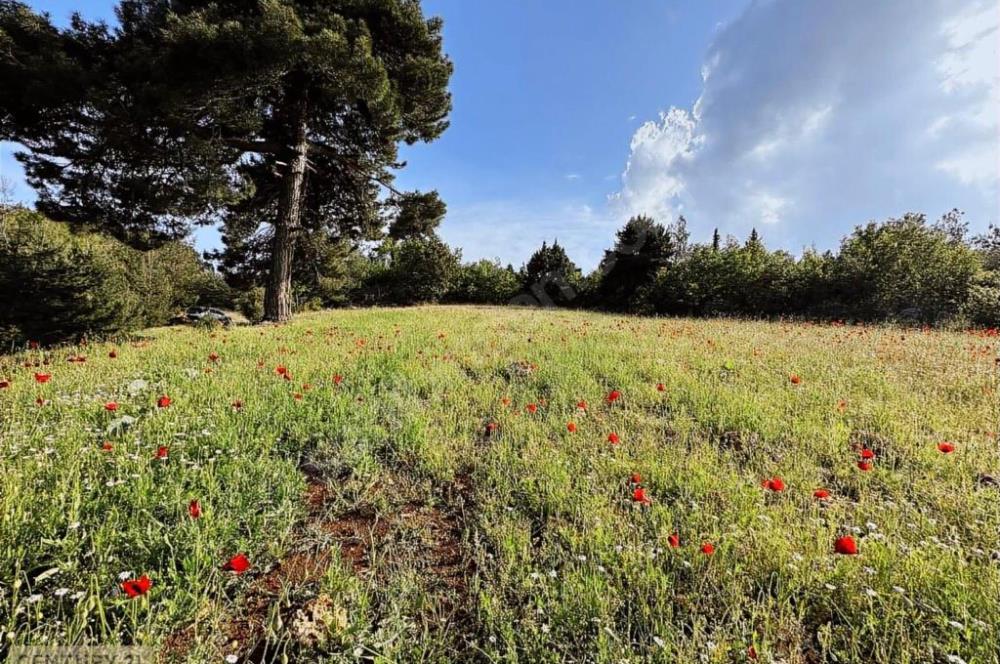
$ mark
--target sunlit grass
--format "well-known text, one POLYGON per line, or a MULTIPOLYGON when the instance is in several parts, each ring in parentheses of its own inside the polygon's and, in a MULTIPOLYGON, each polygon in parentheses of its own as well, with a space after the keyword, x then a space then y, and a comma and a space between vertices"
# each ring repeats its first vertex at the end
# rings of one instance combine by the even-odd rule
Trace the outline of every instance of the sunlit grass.
POLYGON ((1000 638, 1000 491, 982 478, 1000 474, 997 339, 963 333, 755 322, 636 319, 557 311, 432 307, 311 314, 285 326, 211 331, 181 328, 151 330, 141 341, 26 353, 0 360, 0 458, 0 627, 4 643, 138 643, 159 647, 194 624, 200 638, 182 657, 213 662, 244 647, 232 625, 255 608, 241 598, 294 551, 333 549, 334 563, 317 582, 283 588, 260 613, 265 635, 291 658, 398 661, 747 661, 754 651, 760 661, 997 662, 1000 638), (330 486, 324 520, 367 506, 393 527, 373 535, 364 571, 339 563, 340 545, 307 511, 303 466, 318 468, 330 486), (438 588, 424 552, 431 527, 406 515, 416 507, 458 513, 467 582, 456 590, 438 588), (334 605, 320 644, 292 645, 297 629, 281 611, 318 596, 334 605), (135 600, 120 593, 120 578, 143 574, 154 581, 149 593, 135 600), (242 576, 221 568, 237 552, 245 552, 254 566, 242 576), (859 556, 836 555, 832 543, 846 533, 857 540, 859 556), (632 474, 639 474, 650 505, 633 501, 632 474), (857 468, 861 448, 876 453, 870 472, 857 468), (777 475, 787 487, 782 493, 762 489, 761 482, 777 475), (204 514, 192 520, 187 506, 197 498, 204 514), (956 445, 951 455, 937 450, 943 440, 956 445), (35 372, 52 374, 49 383, 36 383, 35 372))

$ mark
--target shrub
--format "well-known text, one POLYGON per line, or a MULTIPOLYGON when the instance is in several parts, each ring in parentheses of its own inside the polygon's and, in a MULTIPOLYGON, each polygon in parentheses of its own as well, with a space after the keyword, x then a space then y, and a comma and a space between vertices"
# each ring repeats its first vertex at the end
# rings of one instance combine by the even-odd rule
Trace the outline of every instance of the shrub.
POLYGON ((460 266, 453 286, 446 299, 456 302, 484 304, 505 304, 511 301, 520 291, 520 281, 516 272, 509 266, 505 268, 495 261, 481 260, 473 263, 460 266))

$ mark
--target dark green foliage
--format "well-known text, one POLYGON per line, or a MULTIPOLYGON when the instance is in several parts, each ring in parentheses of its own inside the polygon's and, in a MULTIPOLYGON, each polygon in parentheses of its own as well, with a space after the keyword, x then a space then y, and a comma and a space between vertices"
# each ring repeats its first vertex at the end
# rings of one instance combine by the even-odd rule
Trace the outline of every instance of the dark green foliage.
POLYGON ((556 241, 549 247, 546 242, 532 255, 528 262, 521 270, 521 283, 522 293, 517 299, 515 303, 545 306, 563 306, 578 302, 579 290, 582 277, 580 270, 569 258, 564 249, 556 241))
POLYGON ((460 264, 460 252, 454 251, 434 234, 405 240, 391 248, 391 261, 387 277, 390 301, 396 304, 413 304, 441 301, 452 287, 459 272, 460 264))
POLYGON ((409 193, 400 197, 395 201, 398 211, 396 217, 390 225, 388 234, 392 239, 400 240, 415 237, 423 237, 433 234, 447 213, 447 208, 436 191, 427 193, 409 193))
POLYGON ((163 324, 179 309, 195 304, 228 304, 229 292, 222 280, 204 268, 193 247, 178 243, 169 243, 154 251, 140 252, 104 235, 71 232, 64 224, 53 222, 33 211, 0 208, 0 326, 3 345, 30 339, 48 343, 78 339, 83 336, 102 336, 140 327, 163 324))
POLYGON ((639 304, 636 296, 651 285, 660 269, 666 266, 677 251, 674 241, 667 229, 649 217, 639 216, 629 220, 617 234, 614 248, 605 252, 599 271, 602 277, 596 291, 596 305, 615 310, 635 310, 639 304))
POLYGON ((517 296, 521 287, 520 278, 511 266, 503 267, 496 261, 481 260, 477 262, 461 266, 452 289, 448 296, 449 301, 464 303, 497 304, 507 304, 517 296))

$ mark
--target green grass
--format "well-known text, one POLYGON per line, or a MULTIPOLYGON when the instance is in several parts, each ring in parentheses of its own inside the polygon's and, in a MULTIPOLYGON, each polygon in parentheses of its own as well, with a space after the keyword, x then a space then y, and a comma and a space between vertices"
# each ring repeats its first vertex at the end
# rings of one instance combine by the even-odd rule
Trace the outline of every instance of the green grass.
POLYGON ((140 341, 25 353, 0 359, 0 463, 0 652, 16 644, 142 644, 156 648, 167 660, 219 662, 233 654, 258 661, 719 662, 759 662, 1000 662, 1000 491, 980 478, 1000 474, 997 339, 965 333, 754 322, 639 319, 570 312, 457 307, 312 313, 284 326, 211 331, 183 328, 150 330, 140 341), (152 578, 150 592, 131 600, 118 587, 122 574, 152 578), (254 566, 242 576, 221 568, 237 552, 245 552, 254 566), (847 533, 857 539, 859 556, 835 555, 834 540, 847 533), (631 474, 638 473, 651 505, 634 502, 631 474), (857 468, 860 446, 876 451, 872 471, 857 468), (763 479, 780 476, 788 488, 779 494, 761 488, 763 479), (203 506, 200 520, 187 514, 194 498, 203 506), (831 491, 829 502, 812 497, 818 487, 831 491), (952 455, 937 450, 941 440, 955 443, 952 455), (48 384, 35 383, 34 372, 52 373, 48 384))

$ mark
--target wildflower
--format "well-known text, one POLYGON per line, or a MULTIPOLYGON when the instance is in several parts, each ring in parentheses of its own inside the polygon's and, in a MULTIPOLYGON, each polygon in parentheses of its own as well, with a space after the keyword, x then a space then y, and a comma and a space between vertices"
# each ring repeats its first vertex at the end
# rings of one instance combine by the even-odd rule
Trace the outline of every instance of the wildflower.
POLYGON ((533 403, 528 403, 530 404, 527 404, 526 408, 528 412, 533 414, 537 411, 538 407, 537 404, 533 403))
POLYGON ((860 470, 866 472, 872 469, 872 462, 861 460, 863 461, 858 461, 857 466, 860 470))
POLYGON ((813 492, 813 497, 818 500, 826 500, 830 498, 830 492, 825 489, 818 489, 813 492))
POLYGON ((642 478, 640 474, 638 473, 633 473, 630 477, 630 482, 633 484, 639 484, 642 482, 642 478))
POLYGON ((251 566, 250 562, 244 553, 239 553, 224 564, 223 569, 226 571, 231 571, 237 574, 241 574, 248 570, 251 566))
POLYGON ((126 580, 121 583, 121 588, 127 595, 131 599, 144 595, 148 592, 153 583, 147 575, 143 575, 137 579, 130 579, 126 580))
POLYGON ((110 359, 116 359, 118 356, 117 350, 113 349, 109 351, 108 356, 110 359))
POLYGON ((776 476, 772 478, 764 480, 762 486, 766 489, 775 492, 781 492, 785 490, 785 485, 783 481, 780 477, 776 476))
POLYGON ((577 403, 577 407, 579 410, 586 411, 588 407, 586 400, 582 400, 577 403))
POLYGON ((856 555, 858 552, 858 548, 854 539, 849 534, 838 538, 834 544, 834 549, 836 553, 844 555, 856 555))
POLYGON ((937 445, 937 449, 942 453, 949 454, 955 451, 955 445, 949 442, 942 442, 937 445))
POLYGON ((12 383, 8 380, 0 380, 0 389, 6 389, 10 387, 12 383))
POLYGON ((107 402, 104 407, 106 411, 110 412, 114 412, 118 410, 118 404, 115 402, 107 402))
POLYGON ((577 431, 577 425, 573 422, 572 421, 567 423, 567 430, 571 433, 573 433, 577 431))
POLYGON ((167 460, 169 453, 168 447, 164 446, 159 446, 157 450, 156 456, 155 458, 162 460, 167 460))
POLYGON ((487 435, 491 435, 497 430, 498 426, 497 422, 492 422, 487 423, 486 427, 485 427, 487 435))
POLYGON ((860 452, 860 455, 862 459, 870 460, 875 458, 875 452, 867 448, 863 448, 860 452))
POLYGON ((68 594, 70 592, 69 588, 62 587, 54 591, 54 596, 61 598, 68 594))
POLYGON ((335 385, 340 385, 343 381, 343 376, 339 374, 337 374, 333 376, 333 381, 335 385))
POLYGON ((208 357, 209 361, 213 362, 217 362, 220 358, 220 356, 215 352, 211 352, 208 357))
POLYGON ((611 432, 608 436, 607 440, 613 445, 616 445, 620 443, 620 439, 617 433, 611 432))
POLYGON ((645 491, 643 487, 639 486, 634 489, 632 498, 634 502, 636 502, 647 505, 651 503, 650 497, 647 497, 645 491))
POLYGON ((276 374, 284 376, 288 374, 288 368, 283 365, 278 365, 275 369, 276 374))
POLYGON ((790 381, 793 385, 797 385, 801 384, 802 380, 800 376, 796 374, 791 374, 790 377, 790 381))
POLYGON ((841 399, 838 403, 837 408, 838 412, 842 414, 846 412, 847 406, 847 401, 843 399, 841 399))
POLYGON ((669 546, 673 548, 678 548, 680 545, 680 539, 679 534, 675 532, 669 535, 667 539, 669 546))
POLYGON ((296 392, 298 393, 294 393, 293 398, 296 400, 301 400, 303 399, 303 395, 304 394, 296 392))
POLYGON ((51 378, 51 374, 43 373, 37 373, 37 371, 34 375, 35 381, 40 384, 44 384, 49 382, 51 378))
POLYGON ((664 383, 658 383, 656 387, 657 391, 662 392, 666 391, 666 387, 664 383))
POLYGON ((243 408, 243 404, 242 400, 237 399, 232 402, 231 405, 234 411, 239 411, 243 408))
POLYGON ((613 390, 607 395, 606 399, 609 404, 613 403, 619 400, 622 394, 617 390, 613 390))
POLYGON ((170 397, 166 395, 163 395, 158 398, 157 403, 157 407, 161 409, 167 408, 171 405, 172 401, 170 397))
POLYGON ((715 551, 715 548, 713 544, 709 542, 704 542, 700 548, 701 552, 706 555, 709 556, 713 555, 715 551))
POLYGON ((505 407, 509 407, 511 404, 511 399, 508 397, 502 397, 501 402, 505 407))
POLYGON ((104 441, 104 442, 101 447, 102 451, 109 452, 113 450, 113 446, 111 442, 109 441, 104 441))
POLYGON ((188 513, 192 519, 199 519, 202 515, 202 511, 200 503, 197 499, 193 499, 195 500, 191 500, 188 506, 188 513))

